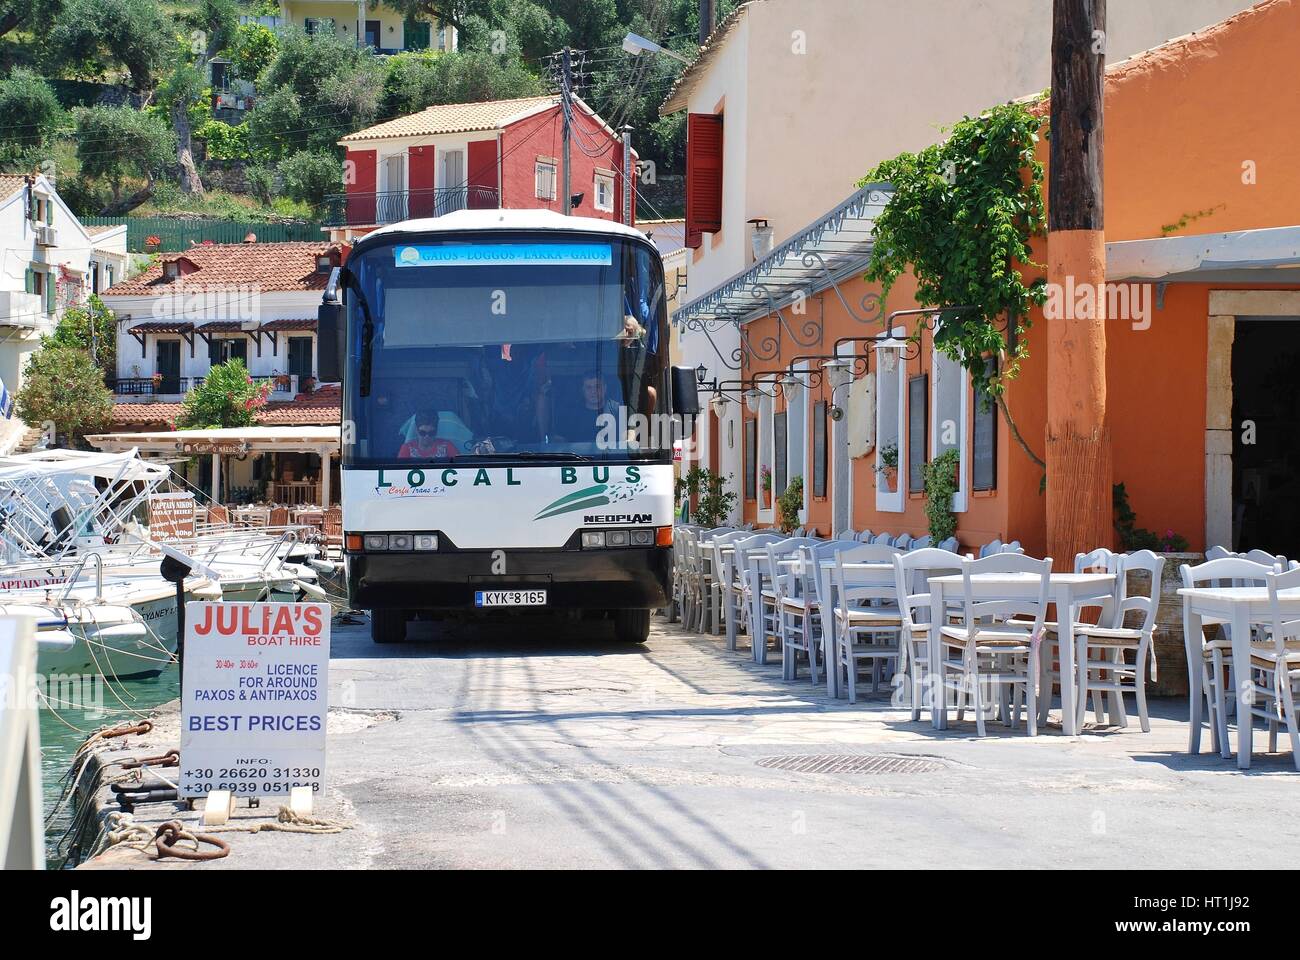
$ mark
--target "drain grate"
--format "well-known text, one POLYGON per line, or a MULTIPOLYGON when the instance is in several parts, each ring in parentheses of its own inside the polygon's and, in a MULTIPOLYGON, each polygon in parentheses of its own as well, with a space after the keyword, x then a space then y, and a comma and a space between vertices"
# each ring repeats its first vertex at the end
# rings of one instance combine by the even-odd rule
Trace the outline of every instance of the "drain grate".
POLYGON ((762 758, 757 763, 762 767, 804 773, 899 774, 927 773, 945 769, 947 765, 941 760, 926 757, 877 755, 793 755, 762 758))

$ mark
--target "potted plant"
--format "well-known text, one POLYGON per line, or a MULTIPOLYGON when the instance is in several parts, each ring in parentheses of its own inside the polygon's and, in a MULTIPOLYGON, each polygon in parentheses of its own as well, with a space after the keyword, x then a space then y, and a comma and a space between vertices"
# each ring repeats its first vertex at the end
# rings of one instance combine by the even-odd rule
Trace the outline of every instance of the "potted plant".
POLYGON ((310 374, 300 378, 300 390, 302 393, 309 394, 313 392, 316 381, 316 379, 310 374))
POLYGON ((772 475, 770 467, 763 465, 760 471, 761 509, 770 509, 771 505, 772 483, 772 475))
POLYGON ((151 378, 155 392, 160 388, 163 380, 163 376, 161 372, 154 372, 151 377, 151 378))
MULTIPOLYGON (((1114 528, 1120 549, 1127 552, 1148 549, 1164 557, 1165 561, 1153 640, 1155 657, 1159 665, 1158 680, 1149 681, 1148 692, 1154 696, 1185 696, 1187 691, 1186 657, 1182 623, 1182 600, 1177 591, 1182 585, 1180 567, 1185 564, 1196 564, 1204 561, 1204 553, 1191 551, 1187 540, 1169 527, 1161 535, 1136 525, 1136 514, 1130 505, 1124 483, 1116 483, 1113 488, 1114 528)), ((1129 590, 1135 593, 1143 589, 1144 585, 1134 582, 1130 577, 1129 590)))
POLYGON ((161 238, 157 235, 150 235, 145 238, 145 252, 155 252, 161 247, 161 238))
POLYGON ((888 491, 893 492, 897 491, 898 447, 896 441, 891 441, 879 450, 875 470, 884 477, 888 491))
POLYGON ((291 378, 289 374, 281 373, 277 372, 274 376, 274 381, 277 388, 282 391, 289 389, 291 382, 291 378))
POLYGON ((789 534, 800 525, 803 502, 803 481, 802 476, 796 476, 791 479, 786 489, 777 499, 778 516, 777 523, 782 532, 789 534))

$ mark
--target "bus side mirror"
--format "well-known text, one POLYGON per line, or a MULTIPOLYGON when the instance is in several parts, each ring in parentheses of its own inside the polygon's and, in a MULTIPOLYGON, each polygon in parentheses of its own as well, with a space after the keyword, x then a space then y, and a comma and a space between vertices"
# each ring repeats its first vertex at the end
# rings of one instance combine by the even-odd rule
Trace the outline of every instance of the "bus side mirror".
POLYGON ((672 413, 676 415, 693 416, 700 414, 700 407, 696 377, 696 371, 689 367, 673 366, 671 370, 672 402, 672 413))
POLYGON ((320 382, 332 383, 341 381, 346 351, 345 338, 345 308, 342 302, 340 284, 340 268, 334 268, 318 309, 317 344, 317 377, 320 382))

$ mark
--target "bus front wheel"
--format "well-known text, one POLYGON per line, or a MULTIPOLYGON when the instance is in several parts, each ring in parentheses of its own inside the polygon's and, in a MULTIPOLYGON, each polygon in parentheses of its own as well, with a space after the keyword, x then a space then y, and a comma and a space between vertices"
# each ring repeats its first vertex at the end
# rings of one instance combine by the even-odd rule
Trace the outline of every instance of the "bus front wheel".
POLYGON ((644 643, 648 640, 650 625, 650 611, 645 609, 622 609, 612 611, 612 617, 616 638, 619 642, 628 643, 644 643))
POLYGON ((403 643, 406 635, 407 615, 405 610, 376 609, 371 611, 371 631, 373 643, 382 644, 403 643))

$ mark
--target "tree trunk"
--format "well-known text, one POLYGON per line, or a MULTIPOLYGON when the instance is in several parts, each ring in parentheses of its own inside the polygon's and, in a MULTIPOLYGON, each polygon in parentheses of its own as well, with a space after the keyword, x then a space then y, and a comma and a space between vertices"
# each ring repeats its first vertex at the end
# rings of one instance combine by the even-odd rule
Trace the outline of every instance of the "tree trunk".
POLYGON ((1105 62, 1106 0, 1054 0, 1048 217, 1048 282, 1058 307, 1048 315, 1047 488, 1047 544, 1058 569, 1072 569, 1074 554, 1113 544, 1110 438, 1106 407, 1105 260, 1103 185, 1103 82, 1105 62), (1089 290, 1096 295, 1080 300, 1074 292, 1089 290))
POLYGON ((154 180, 152 176, 143 187, 123 200, 115 196, 115 200, 100 211, 99 216, 122 216, 144 203, 151 198, 154 192, 154 180))
POLYGON ((181 97, 176 99, 171 106, 171 116, 177 139, 177 158, 180 169, 180 185, 182 192, 187 194, 202 195, 205 190, 193 158, 192 149, 192 132, 188 114, 188 106, 181 97))

